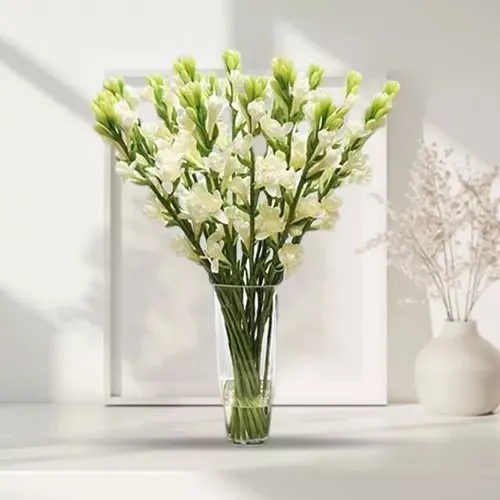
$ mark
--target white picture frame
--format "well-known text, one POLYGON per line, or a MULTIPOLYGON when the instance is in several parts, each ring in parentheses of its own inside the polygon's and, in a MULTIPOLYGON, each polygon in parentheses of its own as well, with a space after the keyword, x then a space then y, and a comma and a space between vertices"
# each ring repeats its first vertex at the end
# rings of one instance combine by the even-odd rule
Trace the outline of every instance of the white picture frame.
MULTIPOLYGON (((278 390, 275 400, 275 405, 387 405, 387 266, 386 253, 382 247, 360 255, 362 282, 360 314, 362 318, 360 360, 362 373, 356 380, 335 381, 323 380, 330 397, 323 398, 305 388, 300 395, 288 390, 281 398, 278 390)), ((220 405, 219 395, 201 396, 184 395, 144 397, 130 396, 123 389, 123 380, 119 312, 122 308, 121 297, 122 240, 121 211, 122 184, 114 171, 115 158, 111 148, 107 147, 105 160, 106 182, 106 278, 105 373, 105 404, 109 406, 124 405, 220 405)), ((375 170, 369 189, 385 200, 387 195, 387 129, 378 130, 369 141, 376 151, 375 170)), ((376 202, 365 192, 360 198, 363 216, 364 237, 386 230, 386 217, 385 208, 376 202)), ((159 71, 141 72, 140 76, 136 71, 113 72, 123 76, 127 84, 134 86, 145 86, 144 74, 166 73, 159 71)), ((363 85, 372 94, 380 88, 385 80, 384 76, 364 78, 363 85)), ((333 73, 326 76, 324 82, 325 87, 341 87, 345 76, 333 73)), ((211 70, 222 77, 222 70, 211 70)), ((214 364, 214 378, 217 369, 214 364)), ((157 231, 163 231, 160 225, 157 231)))

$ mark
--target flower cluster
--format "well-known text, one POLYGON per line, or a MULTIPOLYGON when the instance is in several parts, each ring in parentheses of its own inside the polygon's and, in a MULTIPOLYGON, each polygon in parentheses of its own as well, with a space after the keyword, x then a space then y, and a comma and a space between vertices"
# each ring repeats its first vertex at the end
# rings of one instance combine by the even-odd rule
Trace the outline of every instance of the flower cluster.
POLYGON ((212 282, 242 284, 277 284, 300 263, 302 256, 301 242, 306 232, 334 228, 340 203, 334 192, 348 182, 361 182, 369 178, 368 160, 361 150, 371 135, 384 124, 400 85, 389 80, 367 108, 362 123, 351 124, 347 121, 361 82, 361 75, 353 70, 346 75, 344 102, 336 102, 320 88, 324 70, 312 64, 306 74, 298 74, 291 61, 278 58, 273 61, 271 78, 250 76, 242 73, 239 53, 227 50, 223 56, 226 77, 202 75, 191 57, 175 60, 173 77, 151 75, 146 78, 147 85, 142 92, 135 92, 120 77, 105 80, 103 89, 94 99, 92 107, 96 121, 95 130, 115 147, 117 160, 116 170, 124 180, 148 187, 151 193, 145 212, 180 231, 175 240, 175 250, 206 268, 212 282), (160 120, 157 124, 143 123, 136 108, 142 98, 152 102, 160 120), (298 124, 305 124, 305 131, 299 132, 298 124))
POLYGON ((500 171, 496 168, 486 171, 475 172, 468 157, 463 166, 452 162, 453 149, 440 150, 434 142, 430 147, 422 143, 414 167, 411 172, 410 191, 407 196, 409 203, 405 210, 397 211, 390 207, 388 213, 394 224, 394 229, 376 237, 367 244, 368 249, 384 243, 388 248, 390 262, 416 283, 427 288, 433 297, 441 300, 446 310, 448 320, 468 320, 476 303, 488 286, 500 278, 500 221, 499 216, 500 196, 494 196, 493 189, 500 178, 500 171))

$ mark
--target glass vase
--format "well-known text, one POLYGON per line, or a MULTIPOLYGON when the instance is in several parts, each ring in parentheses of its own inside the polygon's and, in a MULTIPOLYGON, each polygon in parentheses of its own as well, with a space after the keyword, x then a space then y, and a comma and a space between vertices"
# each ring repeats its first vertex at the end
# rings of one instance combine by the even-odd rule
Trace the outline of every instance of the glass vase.
POLYGON ((224 410, 227 439, 235 445, 256 445, 263 444, 269 436, 272 409, 275 356, 275 337, 277 322, 277 294, 274 286, 252 286, 214 285, 215 309, 215 321, 219 383, 221 398, 224 410))

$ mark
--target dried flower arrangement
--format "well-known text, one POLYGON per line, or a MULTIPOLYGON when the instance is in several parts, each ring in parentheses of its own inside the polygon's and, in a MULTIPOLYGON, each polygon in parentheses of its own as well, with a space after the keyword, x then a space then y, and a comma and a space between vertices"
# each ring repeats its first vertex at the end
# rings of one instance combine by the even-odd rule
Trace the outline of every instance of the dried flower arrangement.
POLYGON ((452 148, 442 149, 434 143, 429 147, 422 142, 411 175, 408 205, 404 210, 398 211, 391 207, 387 209, 394 228, 373 238, 366 246, 364 250, 383 244, 388 247, 389 263, 395 266, 416 284, 426 287, 432 297, 440 300, 444 305, 448 321, 468 321, 478 300, 489 286, 500 278, 500 222, 499 217, 500 195, 494 193, 494 184, 500 177, 499 168, 493 168, 486 171, 474 171, 468 156, 462 165, 457 164, 452 158, 454 152, 452 148))

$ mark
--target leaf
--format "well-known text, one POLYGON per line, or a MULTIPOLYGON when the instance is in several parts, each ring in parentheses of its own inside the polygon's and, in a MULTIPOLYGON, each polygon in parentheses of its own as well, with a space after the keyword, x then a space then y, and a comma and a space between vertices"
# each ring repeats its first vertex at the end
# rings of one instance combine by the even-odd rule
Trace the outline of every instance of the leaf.
POLYGON ((97 122, 94 126, 94 130, 99 134, 104 137, 112 141, 114 141, 114 136, 112 132, 103 125, 97 122))

